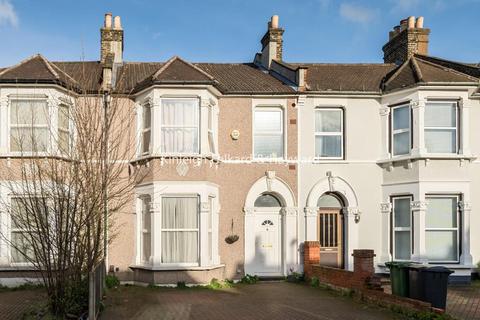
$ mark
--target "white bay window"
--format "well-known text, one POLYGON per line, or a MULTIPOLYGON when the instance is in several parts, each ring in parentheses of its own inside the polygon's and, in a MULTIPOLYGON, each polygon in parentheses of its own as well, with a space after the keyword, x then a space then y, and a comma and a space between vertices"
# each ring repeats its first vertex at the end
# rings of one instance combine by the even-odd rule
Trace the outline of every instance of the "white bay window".
POLYGON ((141 143, 141 151, 142 155, 147 154, 150 152, 151 137, 151 108, 150 104, 146 104, 142 106, 142 122, 141 143))
POLYGON ((141 261, 144 263, 149 263, 151 254, 151 212, 150 208, 151 198, 148 194, 141 197, 142 206, 141 215, 141 246, 142 244, 141 261))
POLYGON ((393 197, 392 200, 393 215, 392 220, 393 234, 392 238, 393 246, 393 256, 394 260, 409 260, 411 255, 412 222, 411 215, 411 210, 410 206, 411 198, 410 196, 393 197))
POLYGON ((15 99, 11 101, 10 110, 10 151, 15 152, 46 152, 48 148, 50 130, 49 129, 49 118, 47 101, 43 99, 28 100, 26 99, 15 99))
POLYGON ((403 106, 392 107, 391 124, 391 152, 393 156, 405 155, 410 153, 411 147, 411 110, 409 105, 401 105, 403 106))
POLYGON ((200 151, 199 145, 200 113, 199 99, 191 99, 163 98, 161 105, 161 129, 160 148, 162 153, 181 154, 198 154, 200 151))
POLYGON ((454 263, 459 261, 459 213, 458 204, 459 200, 458 196, 446 195, 432 196, 427 197, 426 227, 425 231, 426 235, 426 251, 429 262, 449 262, 454 263))
POLYGON ((458 149, 458 107, 456 102, 439 102, 429 101, 425 106, 425 122, 424 126, 425 134, 425 146, 428 153, 457 153, 458 149))
POLYGON ((284 135, 283 112, 282 108, 274 107, 256 107, 254 113, 254 138, 253 145, 254 153, 254 158, 284 158, 284 135))
POLYGON ((199 204, 197 196, 187 196, 183 197, 177 196, 170 196, 166 197, 162 197, 162 224, 161 235, 162 247, 162 263, 171 264, 197 264, 199 260, 198 243, 199 245, 199 204))

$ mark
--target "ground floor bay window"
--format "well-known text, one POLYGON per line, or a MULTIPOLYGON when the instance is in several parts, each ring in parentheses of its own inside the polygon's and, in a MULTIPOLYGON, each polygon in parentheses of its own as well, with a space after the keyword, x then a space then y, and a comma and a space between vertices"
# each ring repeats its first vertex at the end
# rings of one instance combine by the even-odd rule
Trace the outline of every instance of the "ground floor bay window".
POLYGON ((439 194, 427 194, 424 201, 414 201, 413 196, 395 196, 391 198, 391 249, 392 259, 396 261, 405 261, 414 260, 419 256, 425 260, 421 262, 427 262, 431 264, 454 264, 460 262, 462 232, 461 225, 462 213, 460 209, 461 195, 439 194), (414 215, 424 215, 424 224, 415 224, 414 215), (414 238, 424 243, 424 247, 414 243, 414 238), (419 252, 414 252, 417 247, 419 252))
POLYGON ((172 182, 167 183, 155 182, 150 185, 137 188, 137 236, 137 265, 154 269, 178 269, 194 267, 207 267, 219 264, 218 249, 218 190, 216 186, 207 182, 188 182, 184 184, 172 182))

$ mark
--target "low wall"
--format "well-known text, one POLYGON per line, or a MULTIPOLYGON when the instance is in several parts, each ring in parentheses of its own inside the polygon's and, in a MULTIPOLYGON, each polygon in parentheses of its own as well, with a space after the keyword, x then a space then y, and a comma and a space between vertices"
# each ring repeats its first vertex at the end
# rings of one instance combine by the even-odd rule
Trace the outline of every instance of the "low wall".
POLYGON ((310 280, 314 277, 318 279, 320 283, 329 287, 340 291, 351 290, 353 297, 359 300, 391 308, 401 308, 415 311, 426 312, 437 311, 432 308, 430 303, 393 295, 385 293, 381 287, 380 278, 375 274, 374 263, 374 259, 375 255, 373 250, 354 250, 353 256, 354 258, 354 270, 352 271, 329 267, 320 265, 320 244, 316 241, 306 241, 304 245, 304 270, 306 279, 310 280))

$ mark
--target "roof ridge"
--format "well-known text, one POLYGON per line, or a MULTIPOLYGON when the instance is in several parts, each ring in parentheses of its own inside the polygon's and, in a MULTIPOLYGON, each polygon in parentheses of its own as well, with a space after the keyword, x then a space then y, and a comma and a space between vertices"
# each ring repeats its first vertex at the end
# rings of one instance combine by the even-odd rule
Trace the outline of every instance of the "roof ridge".
POLYGON ((463 76, 471 79, 477 81, 479 80, 479 78, 473 77, 467 74, 451 68, 426 60, 422 59, 417 57, 421 62, 443 70, 449 72, 454 73, 458 75, 462 75, 463 76))
POLYGON ((39 59, 40 58, 47 68, 52 74, 56 79, 59 79, 59 77, 58 73, 54 70, 50 64, 47 59, 40 54, 38 54, 39 59))
MULTIPOLYGON (((67 73, 61 69, 53 63, 51 63, 51 66, 55 68, 64 75, 68 78, 75 83, 80 86, 80 85, 77 80, 72 77, 67 73)), ((60 80, 59 76, 58 79, 60 80)))
POLYGON ((457 61, 449 60, 442 58, 433 56, 417 54, 415 55, 421 59, 421 60, 428 59, 436 60, 438 61, 445 62, 458 65, 464 67, 480 70, 480 64, 473 65, 466 63, 457 61))
POLYGON ((178 56, 174 56, 168 60, 159 70, 152 75, 152 79, 155 79, 162 73, 171 65, 176 61, 179 61, 191 67, 198 72, 199 72, 208 78, 213 81, 215 81, 214 77, 206 72, 200 68, 191 63, 186 61, 178 56))
POLYGON ((387 86, 390 82, 394 80, 405 67, 410 64, 410 62, 411 58, 410 58, 406 61, 400 66, 398 68, 390 77, 386 82, 385 80, 384 86, 387 86))
POLYGON ((9 71, 13 70, 17 68, 23 64, 29 61, 34 59, 35 58, 40 56, 40 54, 38 53, 22 60, 18 63, 12 66, 8 67, 7 67, 0 72, 0 76, 1 76, 9 71))
POLYGON ((418 79, 417 80, 421 82, 424 82, 423 76, 420 68, 417 62, 415 57, 413 56, 410 60, 413 67, 413 69, 418 79))
POLYGON ((288 63, 286 64, 293 65, 300 65, 298 66, 304 65, 308 67, 309 66, 336 66, 334 65, 341 66, 394 66, 397 64, 393 63, 288 63))

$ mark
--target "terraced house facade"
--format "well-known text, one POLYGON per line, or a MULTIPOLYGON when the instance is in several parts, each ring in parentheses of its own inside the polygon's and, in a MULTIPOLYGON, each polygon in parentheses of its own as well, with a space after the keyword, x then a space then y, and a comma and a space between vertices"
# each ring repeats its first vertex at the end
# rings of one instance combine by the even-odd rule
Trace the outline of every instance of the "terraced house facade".
MULTIPOLYGON (((123 102, 123 106, 136 114, 135 132, 124 135, 136 137, 134 155, 124 166, 141 167, 146 173, 136 186, 131 203, 115 216, 118 235, 108 249, 108 264, 122 281, 145 283, 207 282, 211 279, 239 278, 248 273, 272 278, 302 271, 302 247, 305 240, 321 241, 321 264, 348 269, 353 269, 351 253, 358 248, 375 249, 377 272, 386 272, 384 263, 393 260, 409 260, 447 266, 455 271, 454 280, 468 280, 480 258, 480 201, 474 196, 480 193, 480 136, 476 129, 476 119, 480 119, 480 66, 428 56, 429 29, 425 28, 421 17, 405 19, 390 32, 384 51, 384 64, 356 64, 292 63, 283 60, 283 32, 277 16, 273 16, 261 41, 261 50, 250 63, 192 63, 175 56, 164 62, 127 62, 123 60, 124 34, 119 18, 107 14, 101 32, 101 61, 77 62, 50 62, 40 54, 0 71, 0 156, 5 165, 20 155, 9 138, 20 126, 10 115, 27 101, 48 105, 55 120, 61 116, 60 107, 53 102, 73 96, 72 83, 80 83, 93 99, 104 99, 105 92, 123 102)), ((6 240, 0 243, 0 283, 10 284, 34 277, 26 264, 18 261, 6 240)), ((13 228, 6 210, 0 212, 2 232, 13 235, 18 229, 13 228)), ((0 195, 8 201, 9 193, 3 190, 0 195)), ((39 139, 49 139, 39 131, 39 139)))

